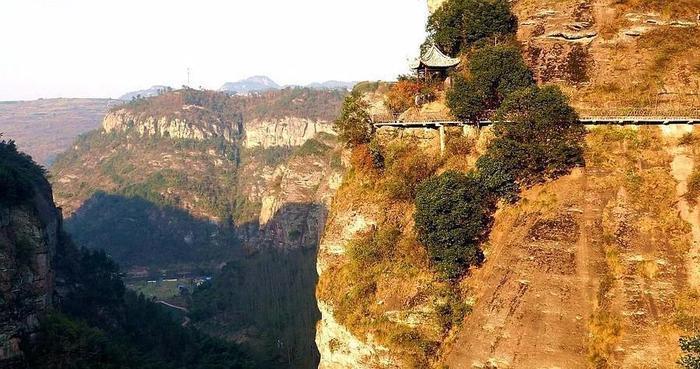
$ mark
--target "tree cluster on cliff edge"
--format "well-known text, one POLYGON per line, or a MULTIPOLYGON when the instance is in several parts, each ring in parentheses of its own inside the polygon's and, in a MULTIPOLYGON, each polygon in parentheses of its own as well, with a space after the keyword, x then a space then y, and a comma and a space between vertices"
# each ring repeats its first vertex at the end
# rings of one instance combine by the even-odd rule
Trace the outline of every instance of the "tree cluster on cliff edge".
POLYGON ((495 205, 499 199, 511 202, 517 200, 520 186, 528 186, 566 174, 574 167, 583 164, 583 146, 585 130, 563 93, 556 87, 537 87, 517 48, 510 46, 490 46, 477 51, 471 56, 469 77, 456 76, 452 90, 448 91, 448 104, 455 115, 464 120, 480 119, 488 109, 498 108, 494 117, 494 136, 484 154, 478 159, 475 171, 471 172, 463 179, 450 172, 424 182, 417 193, 415 221, 419 239, 427 249, 433 263, 449 278, 453 279, 460 276, 472 265, 479 262, 480 244, 489 232, 495 205))
POLYGON ((448 279, 458 278, 472 265, 477 265, 482 262, 483 256, 480 245, 488 235, 495 208, 496 198, 483 188, 481 182, 476 173, 472 172, 465 174, 453 171, 449 171, 439 176, 430 178, 418 186, 415 200, 416 204, 415 223, 420 242, 426 247, 432 264, 448 279))
POLYGON ((534 86, 516 91, 509 95, 498 110, 493 129, 494 137, 489 146, 486 153, 477 163, 478 169, 486 169, 491 165, 487 161, 494 161, 504 173, 509 173, 518 184, 528 186, 566 174, 574 167, 584 165, 583 144, 585 137, 585 127, 579 122, 577 113, 568 103, 566 96, 557 87, 551 86, 541 87, 534 86))
POLYGON ((338 133, 340 141, 351 147, 369 143, 372 137, 372 131, 371 118, 368 112, 369 104, 363 98, 361 94, 357 92, 353 92, 345 98, 342 106, 340 115, 334 123, 334 129, 338 133))
POLYGON ((22 153, 18 151, 14 141, 8 141, 2 140, 0 143, 0 205, 9 206, 14 206, 29 200, 34 194, 34 187, 38 180, 41 180, 45 174, 44 169, 35 163, 29 155, 22 153))
POLYGON ((459 73, 454 73, 452 87, 447 91, 446 103, 455 117, 463 121, 475 121, 485 118, 488 111, 497 109, 506 97, 514 91, 531 86, 535 84, 532 72, 527 66, 522 58, 519 48, 513 45, 486 46, 477 50, 470 56, 468 64, 468 77, 459 73))
POLYGON ((517 19, 511 11, 508 0, 447 0, 428 18, 427 29, 429 36, 429 42, 433 42, 443 51, 453 56, 466 51, 474 44, 479 41, 505 35, 513 35, 517 30, 517 19))

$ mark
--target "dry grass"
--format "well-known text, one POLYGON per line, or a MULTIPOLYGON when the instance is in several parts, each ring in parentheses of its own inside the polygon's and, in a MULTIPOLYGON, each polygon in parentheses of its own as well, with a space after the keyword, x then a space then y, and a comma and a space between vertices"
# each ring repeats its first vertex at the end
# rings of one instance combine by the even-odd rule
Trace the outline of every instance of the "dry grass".
POLYGON ((370 334, 375 341, 389 348, 404 368, 426 368, 435 364, 451 330, 460 323, 466 311, 463 294, 459 286, 446 283, 431 269, 425 248, 416 240, 413 222, 414 205, 412 188, 432 174, 461 165, 473 151, 474 140, 461 140, 458 148, 441 157, 431 148, 421 149, 419 144, 411 139, 385 138, 381 145, 386 166, 382 173, 370 165, 369 155, 363 147, 356 148, 351 156, 353 165, 334 199, 332 214, 339 214, 345 211, 369 211, 378 224, 359 234, 347 244, 345 256, 336 257, 319 281, 318 297, 333 306, 335 318, 361 340, 370 334))
POLYGON ((700 7, 700 1, 696 0, 621 0, 615 0, 614 5, 625 11, 630 11, 657 12, 665 16, 672 17, 686 17, 694 15, 700 7))
POLYGON ((685 291, 677 296, 674 302, 674 321, 679 329, 681 329, 684 334, 697 334, 700 330, 700 292, 696 291, 685 291))
MULTIPOLYGON (((632 303, 638 309, 646 309, 645 304, 639 304, 628 298, 624 282, 635 278, 644 280, 645 286, 681 281, 686 277, 682 267, 676 266, 670 269, 666 264, 659 264, 658 259, 671 260, 675 263, 681 263, 690 243, 690 225, 680 218, 677 207, 678 197, 676 190, 677 183, 670 171, 671 156, 668 152, 669 145, 675 145, 680 141, 661 136, 659 128, 650 127, 637 129, 607 127, 595 130, 588 135, 587 166, 589 171, 606 173, 589 184, 600 197, 609 198, 602 217, 600 245, 605 257, 605 263, 601 266, 596 308, 590 323, 589 359, 591 366, 598 368, 618 367, 627 353, 618 353, 617 348, 630 340, 646 340, 645 336, 664 337, 663 340, 649 341, 666 351, 670 360, 676 354, 678 332, 673 325, 686 325, 695 322, 694 316, 686 312, 693 303, 684 296, 682 284, 670 296, 676 296, 675 317, 661 315, 650 319, 657 322, 653 327, 648 324, 640 324, 631 318, 620 314, 622 306, 632 303)), ((680 142, 693 143, 692 137, 684 137, 680 142)), ((652 289, 649 293, 653 295, 664 293, 652 289)), ((667 358, 653 357, 658 362, 667 358)))
POLYGON ((622 335, 622 328, 619 317, 610 314, 602 310, 592 318, 589 327, 591 335, 589 346, 589 361, 592 366, 597 369, 608 368, 610 365, 610 359, 614 352, 614 350, 622 335))
POLYGON ((685 198, 691 206, 695 206, 697 204, 697 200, 700 195, 700 168, 696 167, 691 174, 688 179, 688 186, 687 191, 685 195, 685 198))

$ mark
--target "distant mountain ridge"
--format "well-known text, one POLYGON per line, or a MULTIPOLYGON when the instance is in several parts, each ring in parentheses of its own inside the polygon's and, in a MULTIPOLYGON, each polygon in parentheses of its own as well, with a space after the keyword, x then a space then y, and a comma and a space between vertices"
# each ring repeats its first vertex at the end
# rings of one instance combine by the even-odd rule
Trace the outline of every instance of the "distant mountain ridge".
POLYGON ((358 83, 355 81, 346 81, 331 80, 323 82, 316 82, 306 86, 313 89, 341 89, 350 90, 358 83))
MULTIPOLYGON (((233 82, 225 82, 219 89, 219 91, 234 95, 247 95, 253 92, 263 92, 277 90, 292 87, 305 87, 316 90, 350 90, 358 83, 355 81, 350 81, 330 80, 322 82, 313 82, 306 85, 280 85, 270 78, 263 75, 257 75, 233 82)), ((174 88, 164 85, 155 85, 150 88, 128 92, 118 98, 121 100, 129 101, 139 96, 145 98, 156 96, 160 94, 164 91, 168 91, 174 88)))
POLYGON ((235 82, 227 82, 218 90, 223 92, 237 94, 246 94, 252 92, 260 92, 279 89, 282 87, 268 77, 264 76, 254 76, 235 82))
POLYGON ((147 89, 140 90, 129 92, 119 97, 119 100, 126 100, 128 101, 139 96, 144 98, 156 96, 160 94, 165 91, 171 90, 173 88, 168 86, 162 85, 155 85, 147 89))
POLYGON ((331 80, 323 82, 314 82, 305 86, 299 85, 280 85, 270 78, 266 76, 254 76, 235 82, 226 82, 219 90, 219 91, 231 94, 241 94, 245 95, 254 92, 263 92, 273 90, 277 90, 290 87, 305 87, 317 90, 350 90, 357 83, 353 81, 351 82, 345 81, 331 80))

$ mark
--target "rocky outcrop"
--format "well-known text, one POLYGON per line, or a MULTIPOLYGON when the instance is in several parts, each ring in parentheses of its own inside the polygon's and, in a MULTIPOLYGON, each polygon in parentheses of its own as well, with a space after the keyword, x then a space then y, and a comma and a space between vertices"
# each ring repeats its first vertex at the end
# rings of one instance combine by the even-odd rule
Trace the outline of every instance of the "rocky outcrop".
MULTIPOLYGON (((333 307, 328 303, 319 298, 318 307, 322 317, 316 328, 316 344, 319 350, 321 359, 318 369, 361 369, 384 368, 398 368, 391 354, 389 349, 370 339, 357 337, 346 327, 335 319, 333 307)), ((356 209, 351 211, 332 212, 332 217, 328 222, 319 249, 317 267, 319 279, 323 279, 328 265, 334 262, 335 258, 345 254, 347 244, 360 233, 375 225, 376 221, 370 216, 356 209)))
POLYGON ((229 142, 234 142, 239 133, 238 122, 225 122, 201 107, 193 105, 187 105, 174 114, 162 116, 154 116, 134 113, 126 109, 121 109, 108 113, 105 117, 103 123, 104 132, 136 132, 142 136, 168 137, 182 139, 204 140, 220 137, 229 142), (194 119, 187 116, 199 116, 194 119))
MULTIPOLYGON (((246 162, 242 168, 242 195, 251 203, 261 204, 256 216, 258 229, 249 231, 248 244, 256 248, 268 246, 282 249, 317 248, 325 222, 326 212, 331 200, 341 182, 343 167, 331 165, 330 159, 334 138, 328 142, 329 153, 322 155, 294 155, 286 161, 275 166, 267 165, 257 158, 246 162)), ((302 136, 298 136, 290 141, 301 140, 302 136)))
POLYGON ((257 147, 266 148, 277 146, 301 146, 305 141, 314 137, 319 133, 335 134, 331 123, 327 122, 295 117, 285 117, 287 118, 272 120, 265 120, 255 119, 245 123, 245 138, 244 145, 248 148, 253 148, 257 147))
POLYGON ((334 319, 332 308, 320 300, 318 304, 322 317, 317 326, 316 341, 322 359, 319 365, 319 369, 346 369, 397 368, 389 353, 388 349, 380 345, 370 342, 364 342, 356 337, 345 327, 334 319))
POLYGON ((52 266, 52 260, 57 248, 61 223, 60 211, 54 206, 49 185, 45 182, 35 185, 35 194, 31 200, 24 204, 6 207, 0 204, 0 367, 10 367, 23 356, 19 344, 24 337, 31 337, 38 325, 38 315, 51 305, 54 288, 54 272, 52 266))

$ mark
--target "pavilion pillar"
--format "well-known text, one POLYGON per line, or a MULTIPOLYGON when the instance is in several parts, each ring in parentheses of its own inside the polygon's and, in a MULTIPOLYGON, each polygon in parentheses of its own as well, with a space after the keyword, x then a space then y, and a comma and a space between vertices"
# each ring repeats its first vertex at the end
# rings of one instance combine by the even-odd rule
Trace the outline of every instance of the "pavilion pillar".
POLYGON ((445 129, 444 125, 439 125, 439 130, 440 146, 440 150, 441 154, 444 154, 446 150, 446 136, 445 129))

